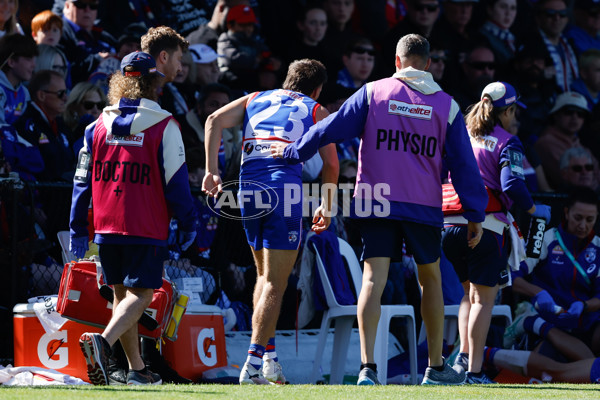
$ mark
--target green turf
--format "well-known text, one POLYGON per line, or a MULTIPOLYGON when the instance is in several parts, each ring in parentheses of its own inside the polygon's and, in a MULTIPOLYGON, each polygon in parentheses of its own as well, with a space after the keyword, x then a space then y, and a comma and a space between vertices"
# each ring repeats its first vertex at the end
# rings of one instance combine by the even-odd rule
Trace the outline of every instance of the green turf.
POLYGON ((541 384, 539 385, 501 385, 445 387, 441 386, 400 386, 394 385, 373 387, 308 385, 263 386, 215 385, 171 385, 131 387, 56 386, 52 387, 0 387, 0 399, 32 399, 39 400, 96 399, 126 400, 135 399, 147 400, 162 399, 191 399, 198 400, 213 399, 256 400, 289 400, 388 399, 432 400, 437 399, 491 399, 514 400, 571 399, 600 399, 600 387, 595 385, 571 384, 541 384))

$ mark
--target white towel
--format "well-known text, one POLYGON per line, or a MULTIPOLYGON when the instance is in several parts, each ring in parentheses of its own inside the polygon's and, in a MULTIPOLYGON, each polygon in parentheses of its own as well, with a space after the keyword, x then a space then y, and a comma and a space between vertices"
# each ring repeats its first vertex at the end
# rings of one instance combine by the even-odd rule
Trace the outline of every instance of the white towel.
POLYGON ((508 265, 509 269, 507 270, 508 276, 508 282, 506 286, 510 286, 512 282, 510 271, 516 271, 519 269, 520 263, 526 259, 525 243, 521 232, 512 215, 507 211, 507 217, 509 224, 509 233, 511 244, 511 251, 508 258, 508 265))
POLYGON ((13 367, 9 365, 6 367, 0 365, 0 384, 7 386, 31 386, 54 385, 87 385, 88 383, 79 378, 66 375, 52 369, 46 369, 39 367, 13 367))
POLYGON ((34 311, 46 333, 51 334, 56 332, 69 320, 62 317, 56 310, 58 295, 49 295, 47 296, 35 297, 28 299, 28 303, 33 303, 33 307, 34 311))

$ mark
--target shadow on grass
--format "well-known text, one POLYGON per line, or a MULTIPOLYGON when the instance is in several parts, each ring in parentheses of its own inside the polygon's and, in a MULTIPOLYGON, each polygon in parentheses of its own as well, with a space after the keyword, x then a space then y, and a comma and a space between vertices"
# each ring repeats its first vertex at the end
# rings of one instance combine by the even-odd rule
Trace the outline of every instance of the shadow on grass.
MULTIPOLYGON (((12 388, 19 389, 27 388, 29 390, 45 390, 43 391, 54 390, 85 391, 89 390, 105 392, 124 392, 129 391, 136 392, 159 393, 164 393, 165 390, 163 385, 146 386, 138 385, 132 387, 124 385, 105 386, 83 385, 59 385, 37 386, 0 386, 0 387, 8 389, 12 388)), ((217 395, 223 393, 205 390, 200 391, 196 390, 181 390, 177 389, 190 386, 191 388, 192 384, 188 385, 175 385, 170 387, 169 390, 175 390, 176 393, 199 395, 197 394, 217 395)), ((200 385, 193 385, 195 388, 200 385)))
MULTIPOLYGON (((536 390, 549 390, 572 391, 598 391, 600 388, 588 388, 566 387, 556 386, 566 384, 564 383, 545 383, 541 384, 505 384, 483 385, 478 386, 484 386, 488 389, 513 389, 536 390)), ((569 383, 567 384, 578 385, 575 383, 569 383)), ((589 385, 588 383, 581 385, 589 385)))

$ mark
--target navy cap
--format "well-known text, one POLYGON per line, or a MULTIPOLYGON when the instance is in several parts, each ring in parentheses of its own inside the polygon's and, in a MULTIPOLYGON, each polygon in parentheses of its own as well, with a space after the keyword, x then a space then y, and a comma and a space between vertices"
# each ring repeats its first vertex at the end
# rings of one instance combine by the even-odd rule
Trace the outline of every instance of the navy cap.
POLYGON ((121 71, 124 76, 142 76, 154 73, 158 74, 158 75, 163 77, 166 76, 156 69, 156 63, 153 57, 146 53, 140 51, 136 51, 125 56, 121 62, 121 71))
POLYGON ((483 90, 481 96, 482 100, 486 94, 491 97, 493 106, 496 107, 505 107, 511 105, 515 103, 523 108, 527 108, 524 104, 518 101, 519 96, 513 86, 505 82, 498 81, 488 84, 483 90))

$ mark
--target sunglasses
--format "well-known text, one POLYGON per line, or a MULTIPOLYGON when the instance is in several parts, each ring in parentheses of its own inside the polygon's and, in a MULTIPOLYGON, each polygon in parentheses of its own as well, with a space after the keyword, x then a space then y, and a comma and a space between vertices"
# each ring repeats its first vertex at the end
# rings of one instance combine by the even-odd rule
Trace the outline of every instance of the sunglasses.
POLYGON ((574 165, 570 166, 570 168, 573 172, 580 173, 584 171, 584 170, 587 172, 593 171, 594 167, 593 164, 587 164, 583 165, 574 165))
POLYGON ((433 63, 444 62, 448 59, 444 56, 437 56, 433 55, 435 56, 430 56, 432 64, 433 63))
POLYGON ((546 9, 541 12, 548 18, 558 17, 563 18, 567 17, 567 11, 566 9, 560 10, 548 9, 546 9))
POLYGON ((43 92, 51 94, 53 94, 58 97, 61 98, 67 95, 67 90, 66 89, 55 91, 43 90, 43 92))
POLYGON ((375 56, 375 54, 376 54, 374 49, 372 49, 361 47, 354 47, 351 52, 354 53, 360 54, 364 54, 366 53, 371 56, 375 56))
POLYGON ((485 69, 490 70, 495 70, 495 63, 491 62, 480 62, 476 61, 474 62, 469 62, 468 65, 474 69, 481 71, 485 69))
POLYGON ((562 112, 563 115, 567 116, 571 116, 575 115, 583 119, 584 117, 585 119, 586 114, 584 111, 577 109, 563 109, 562 112))
POLYGON ((97 102, 87 101, 83 101, 82 104, 85 110, 90 110, 95 106, 98 110, 102 110, 105 106, 105 102, 101 101, 97 102))
POLYGON ((438 10, 439 6, 435 4, 422 4, 418 5, 415 5, 414 8, 417 12, 422 12, 426 10, 432 13, 438 10))
POLYGON ((92 10, 97 10, 98 8, 98 3, 90 3, 82 1, 72 1, 73 5, 78 9, 84 9, 87 7, 88 7, 92 10))

